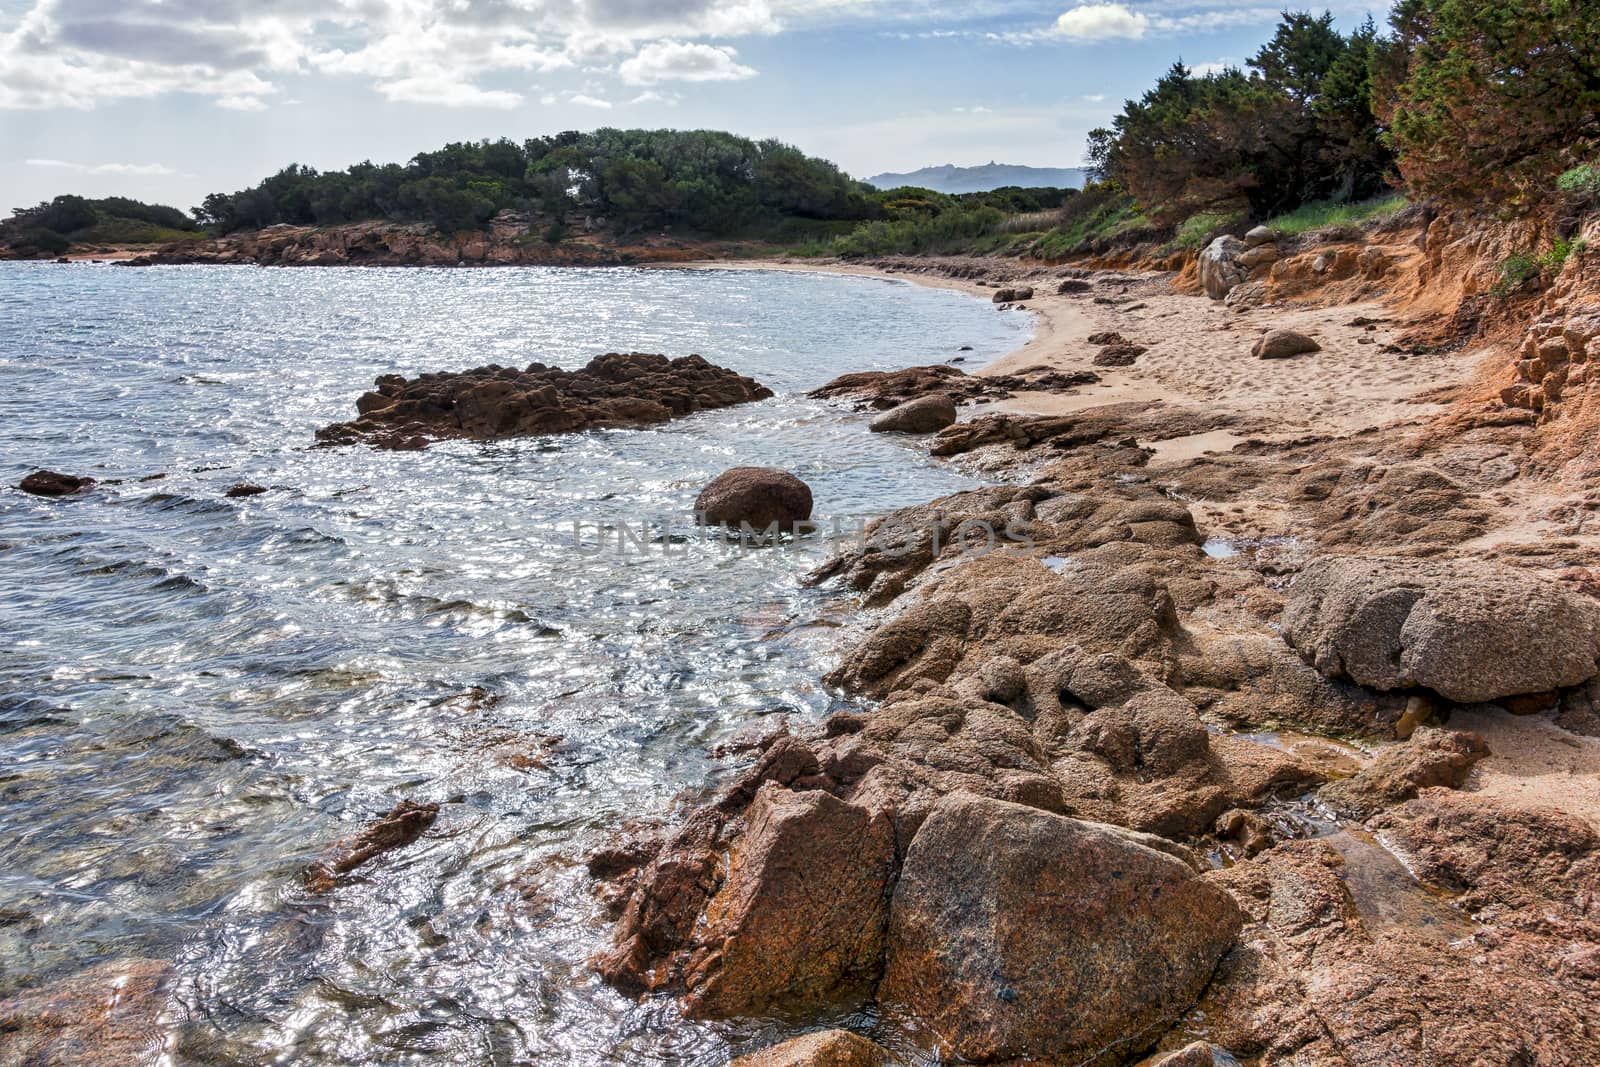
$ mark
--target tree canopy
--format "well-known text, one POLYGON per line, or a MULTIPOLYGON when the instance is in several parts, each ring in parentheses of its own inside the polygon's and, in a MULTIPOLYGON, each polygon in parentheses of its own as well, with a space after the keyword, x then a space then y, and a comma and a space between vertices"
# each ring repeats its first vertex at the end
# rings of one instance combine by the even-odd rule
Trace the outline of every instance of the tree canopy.
POLYGON ((429 222, 445 232, 479 227, 503 209, 529 211, 563 222, 573 212, 600 220, 622 232, 671 227, 725 234, 781 218, 845 220, 869 217, 876 207, 872 191, 834 166, 775 140, 757 141, 714 131, 626 130, 606 128, 587 133, 569 132, 518 142, 508 140, 456 143, 418 155, 405 165, 361 163, 342 171, 324 172, 293 164, 248 190, 207 196, 195 217, 221 233, 279 223, 322 225, 371 219, 429 222))

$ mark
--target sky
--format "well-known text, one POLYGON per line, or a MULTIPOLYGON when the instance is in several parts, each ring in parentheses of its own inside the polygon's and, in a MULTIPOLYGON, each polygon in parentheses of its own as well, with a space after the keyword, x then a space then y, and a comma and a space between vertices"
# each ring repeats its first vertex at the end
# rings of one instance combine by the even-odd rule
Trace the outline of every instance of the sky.
MULTIPOLYGON (((454 140, 529 136, 605 126, 724 129, 754 137, 776 137, 836 162, 858 177, 943 163, 1078 166, 1088 130, 1106 123, 1178 58, 1198 69, 1242 64, 1269 36, 1283 6, 1240 0, 504 0, 0 0, 0 215, 61 193, 120 195, 192 208, 208 193, 246 188, 291 162, 332 170, 365 160, 396 163, 454 140)), ((1385 0, 1324 0, 1348 30, 1385 0)))

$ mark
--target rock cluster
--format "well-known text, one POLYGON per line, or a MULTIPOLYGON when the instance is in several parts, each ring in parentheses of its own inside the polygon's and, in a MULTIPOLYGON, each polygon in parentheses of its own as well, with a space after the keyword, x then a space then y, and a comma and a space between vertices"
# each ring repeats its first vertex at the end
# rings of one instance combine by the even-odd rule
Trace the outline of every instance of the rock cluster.
POLYGON ((1501 391, 1501 398, 1507 406, 1539 412, 1556 405, 1568 391, 1587 393, 1591 379, 1591 349, 1600 352, 1600 308, 1581 308, 1538 322, 1529 330, 1514 366, 1515 381, 1501 391))
POLYGON ((711 364, 697 355, 668 360, 666 356, 636 353, 600 355, 582 369, 570 371, 535 363, 522 370, 492 365, 456 373, 429 373, 410 380, 396 374, 378 377, 374 390, 357 399, 358 419, 321 428, 316 435, 325 444, 371 443, 380 447, 425 447, 430 439, 463 438, 481 441, 531 435, 655 425, 702 410, 721 408, 770 397, 772 392, 750 378, 711 364))
POLYGON ((927 396, 945 396, 957 403, 1008 398, 1016 391, 1066 391, 1099 381, 1099 376, 1090 371, 1062 372, 1041 368, 1014 375, 969 375, 957 368, 946 365, 931 365, 886 372, 862 372, 843 375, 808 393, 812 399, 848 400, 861 409, 884 411, 927 396))

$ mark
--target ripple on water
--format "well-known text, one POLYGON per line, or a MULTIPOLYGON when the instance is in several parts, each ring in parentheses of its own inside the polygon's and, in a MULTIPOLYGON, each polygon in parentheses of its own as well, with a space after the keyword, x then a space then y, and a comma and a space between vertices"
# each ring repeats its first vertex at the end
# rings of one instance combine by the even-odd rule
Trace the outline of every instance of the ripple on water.
POLYGON ((8 435, 0 475, 10 485, 36 465, 97 476, 103 485, 87 498, 48 502, 0 491, 5 563, 0 589, 0 850, 0 948, 5 984, 47 979, 114 955, 175 959, 188 1017, 178 1052, 184 1061, 231 1064, 300 1063, 713 1063, 786 1032, 682 1022, 669 1001, 630 1002, 600 984, 584 964, 607 929, 581 866, 586 852, 630 819, 663 817, 725 778, 735 764, 709 753, 756 717, 820 718, 835 702, 817 682, 840 602, 798 581, 827 551, 820 542, 744 554, 671 539, 640 551, 576 554, 570 530, 687 512, 700 485, 728 465, 784 465, 811 483, 824 516, 853 520, 970 486, 961 472, 930 463, 916 443, 866 433, 864 418, 804 398, 804 391, 842 372, 934 362, 954 344, 972 344, 971 367, 1025 341, 1027 322, 962 295, 864 279, 737 272, 179 268, 68 271, 0 263, 0 417, 8 435), (777 398, 653 428, 481 445, 456 442, 409 454, 309 448, 315 427, 344 418, 375 375, 538 361, 572 367, 611 349, 695 353, 768 383, 777 398), (442 804, 435 827, 413 846, 360 869, 329 895, 306 893, 297 873, 330 842, 348 836, 401 797, 442 804), (275 489, 241 504, 222 495, 241 480, 275 489))

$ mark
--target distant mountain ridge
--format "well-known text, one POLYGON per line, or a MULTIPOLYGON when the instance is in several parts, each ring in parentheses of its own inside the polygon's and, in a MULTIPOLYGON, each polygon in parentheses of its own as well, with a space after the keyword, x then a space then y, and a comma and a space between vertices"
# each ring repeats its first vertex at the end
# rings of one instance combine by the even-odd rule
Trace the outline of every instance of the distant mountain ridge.
POLYGON ((983 192, 1007 186, 1036 187, 1083 188, 1087 176, 1084 168, 1043 168, 1018 165, 991 164, 971 167, 960 167, 950 164, 923 168, 909 173, 885 173, 866 179, 867 183, 880 189, 887 189, 903 186, 921 187, 948 194, 983 192))

